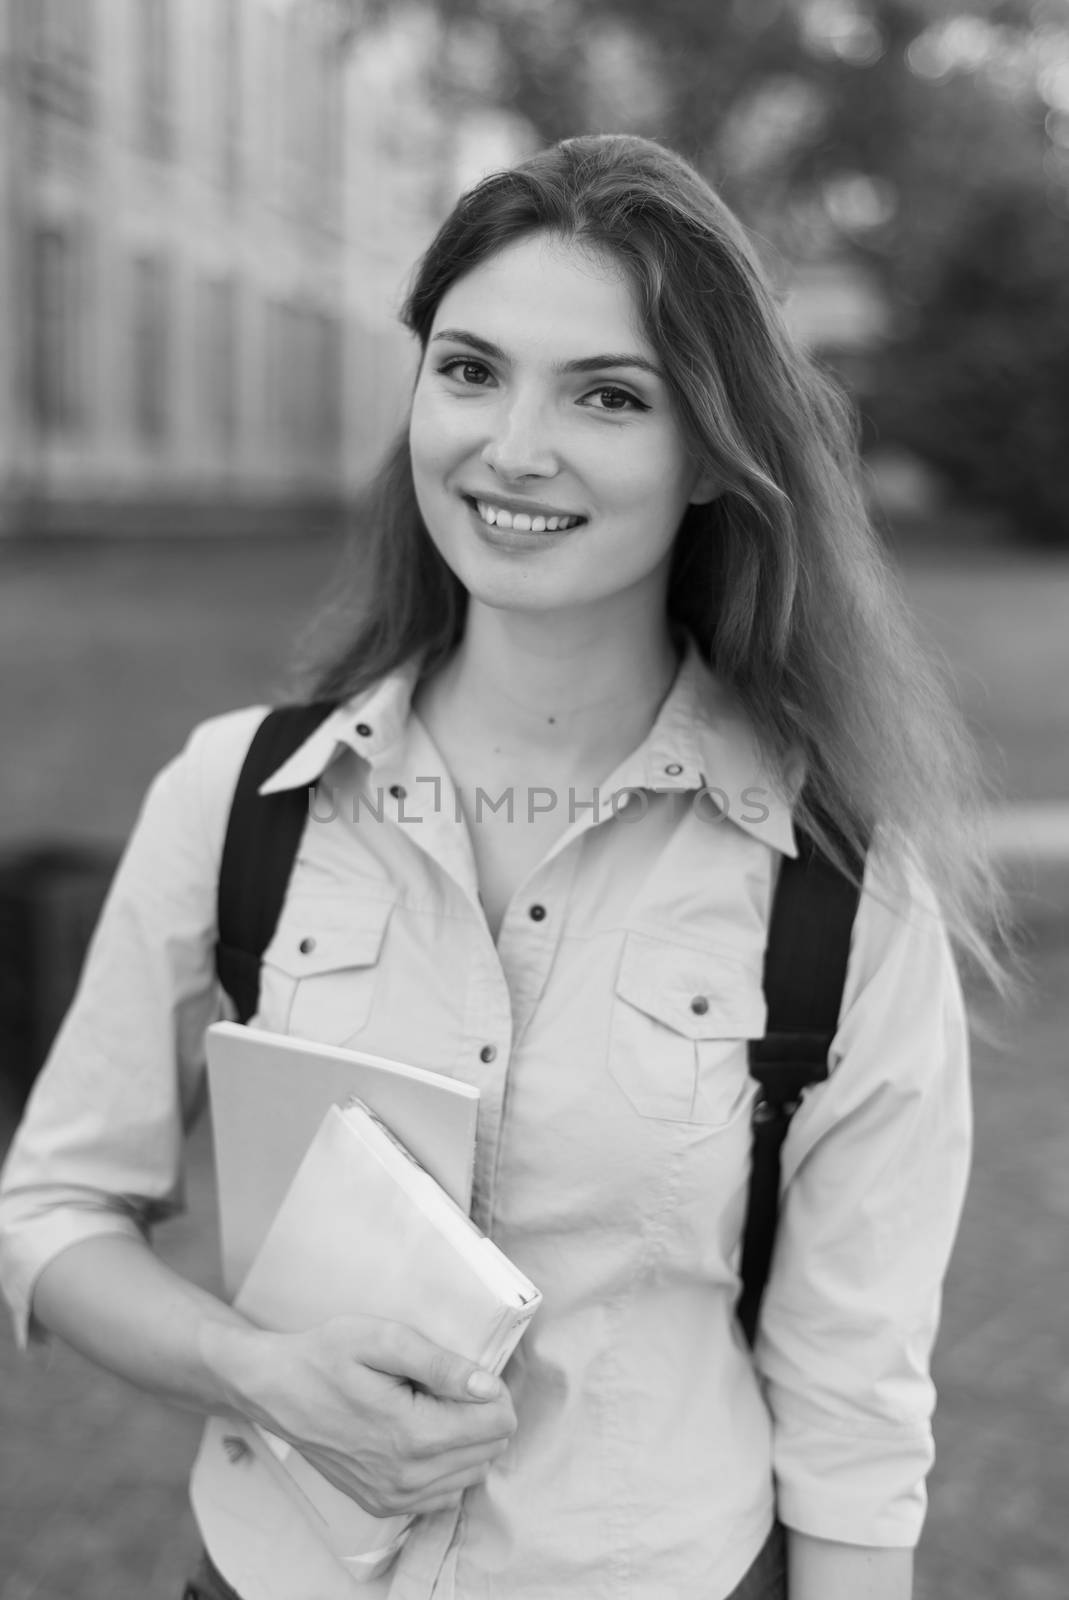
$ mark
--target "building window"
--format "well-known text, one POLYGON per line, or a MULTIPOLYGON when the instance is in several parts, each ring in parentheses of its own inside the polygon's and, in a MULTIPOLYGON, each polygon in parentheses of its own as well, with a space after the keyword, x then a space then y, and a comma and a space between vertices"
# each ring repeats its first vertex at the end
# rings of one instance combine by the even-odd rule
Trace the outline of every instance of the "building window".
POLYGON ((285 420, 283 406, 283 385, 286 368, 282 346, 283 336, 284 308, 280 300, 272 298, 265 302, 263 354, 264 437, 269 450, 281 453, 284 437, 285 420))
POLYGON ((76 430, 82 419, 82 357, 84 277, 80 240, 71 229, 51 225, 38 228, 32 236, 31 287, 31 377, 33 414, 41 429, 55 434, 76 430))
POLYGON ((286 36, 282 18, 271 9, 261 12, 261 89, 257 92, 260 105, 258 140, 262 180, 266 197, 278 204, 285 196, 285 163, 290 91, 287 73, 286 36))
POLYGON ((135 0, 134 13, 138 20, 138 74, 139 132, 142 145, 149 154, 163 159, 172 153, 171 17, 169 0, 135 0))
POLYGON ((168 333, 168 274, 165 262, 158 257, 144 257, 134 263, 133 288, 133 401, 135 430, 139 439, 150 445, 163 443, 168 431, 169 346, 168 333))
POLYGON ((78 121, 88 121, 92 108, 91 81, 93 18, 93 0, 36 0, 27 10, 29 82, 31 97, 35 104, 78 121))
POLYGON ((329 469, 339 464, 342 441, 342 388, 344 369, 344 325, 339 317, 322 311, 312 312, 310 328, 314 353, 313 360, 314 403, 313 448, 319 460, 329 469))
POLYGON ((240 153, 242 122, 242 47, 240 0, 216 0, 218 7, 219 45, 219 166, 222 186, 229 195, 237 194, 241 179, 240 153))
POLYGON ((234 281, 221 279, 203 282, 201 294, 201 346, 202 408, 207 430, 218 454, 229 458, 235 447, 239 425, 238 402, 238 365, 237 292, 234 281))
POLYGON ((338 223, 341 213, 345 130, 344 124, 343 73, 341 62, 334 53, 326 51, 321 54, 322 72, 321 146, 319 158, 322 175, 324 216, 328 223, 338 223))
POLYGON ((303 194, 311 108, 309 85, 310 46, 302 13, 295 7, 288 14, 288 25, 283 28, 285 56, 285 93, 283 114, 286 122, 284 156, 286 168, 287 200, 298 201, 303 194))

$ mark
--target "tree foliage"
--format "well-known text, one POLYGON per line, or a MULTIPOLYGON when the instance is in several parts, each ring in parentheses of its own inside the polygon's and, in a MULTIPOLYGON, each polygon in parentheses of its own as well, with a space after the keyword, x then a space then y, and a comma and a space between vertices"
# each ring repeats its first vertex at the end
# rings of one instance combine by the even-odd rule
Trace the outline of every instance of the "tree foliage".
POLYGON ((871 405, 882 436, 896 439, 936 466, 965 501, 1007 517, 1030 541, 1069 547, 1069 453, 1066 448, 1069 419, 1069 221, 1022 185, 1006 186, 974 196, 911 324, 885 353, 871 405))
MULTIPOLYGON (((1013 391, 1017 419, 1012 430, 1019 461, 1043 459, 1057 383, 1052 372, 1069 339, 1057 282, 1067 275, 1063 219, 1069 212, 1069 3, 1057 0, 655 0, 436 0, 446 39, 438 86, 446 97, 492 99, 524 115, 545 141, 596 129, 646 132, 682 150, 706 172, 755 231, 773 265, 848 256, 864 264, 887 305, 891 339, 870 364, 882 437, 906 443, 951 476, 963 493, 992 494, 992 464, 966 449, 940 406, 952 396, 957 419, 969 416, 988 458, 1009 435, 996 417, 995 395, 1013 391), (910 423, 909 393, 922 389, 933 398, 923 429, 910 423), (998 243, 989 267, 974 259, 998 243)), ((1023 475, 1006 469, 997 494, 1022 526, 1050 537, 1069 495, 1054 494, 1049 514, 1025 488, 1023 475)))

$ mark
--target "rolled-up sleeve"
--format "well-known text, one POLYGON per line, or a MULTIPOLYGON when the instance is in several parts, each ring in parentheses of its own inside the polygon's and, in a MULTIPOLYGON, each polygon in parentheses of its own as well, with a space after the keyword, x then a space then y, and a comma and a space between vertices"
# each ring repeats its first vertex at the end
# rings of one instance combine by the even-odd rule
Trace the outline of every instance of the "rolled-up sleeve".
POLYGON ((59 1252, 84 1239, 108 1233, 140 1234, 181 1207, 184 1133, 204 1101, 204 1030, 222 1011, 214 967, 217 877, 228 810, 237 775, 263 708, 253 708, 208 721, 195 730, 183 752, 157 776, 146 798, 92 938, 78 990, 40 1076, 0 1177, 0 1277, 21 1344, 36 1332, 31 1315, 33 1287, 40 1272, 59 1252))
POLYGON ((933 1458, 931 1419, 935 1399, 928 1368, 941 1304, 941 1286, 962 1209, 970 1156, 971 1128, 967 1032, 961 989, 943 924, 927 886, 914 875, 897 887, 870 868, 855 925, 848 977, 829 1081, 804 1097, 784 1146, 783 1211, 756 1354, 773 1420, 774 1469, 780 1515, 785 1525, 812 1536, 848 1543, 909 1547, 919 1538, 926 1506, 925 1477, 933 1458))

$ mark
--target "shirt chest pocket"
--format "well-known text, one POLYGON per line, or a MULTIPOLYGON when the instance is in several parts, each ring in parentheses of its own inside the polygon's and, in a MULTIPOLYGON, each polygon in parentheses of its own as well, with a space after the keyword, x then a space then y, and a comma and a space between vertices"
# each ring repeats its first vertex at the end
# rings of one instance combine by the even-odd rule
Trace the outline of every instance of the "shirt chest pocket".
POLYGON ((765 1034, 766 1010, 759 972, 719 951, 702 952, 633 932, 627 935, 616 982, 609 1041, 609 1072, 636 1112, 643 1117, 725 1127, 752 1105, 756 1086, 748 1071, 747 1041, 765 1034))
POLYGON ((307 1039, 334 1044, 346 1044, 366 1027, 371 1013, 386 930, 393 908, 392 900, 309 897, 292 898, 262 960, 259 1021, 268 1028, 307 1039))

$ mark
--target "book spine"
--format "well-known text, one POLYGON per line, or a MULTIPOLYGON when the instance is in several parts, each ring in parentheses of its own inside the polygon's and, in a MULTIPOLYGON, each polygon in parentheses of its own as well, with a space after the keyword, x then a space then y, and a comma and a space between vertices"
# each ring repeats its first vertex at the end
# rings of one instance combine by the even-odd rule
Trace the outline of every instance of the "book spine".
POLYGON ((480 1359, 480 1364, 496 1375, 500 1374, 514 1350, 528 1324, 532 1319, 540 1301, 535 1301, 519 1309, 505 1306, 488 1337, 480 1359))

